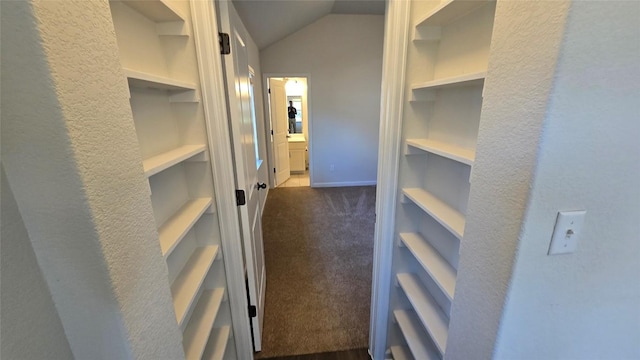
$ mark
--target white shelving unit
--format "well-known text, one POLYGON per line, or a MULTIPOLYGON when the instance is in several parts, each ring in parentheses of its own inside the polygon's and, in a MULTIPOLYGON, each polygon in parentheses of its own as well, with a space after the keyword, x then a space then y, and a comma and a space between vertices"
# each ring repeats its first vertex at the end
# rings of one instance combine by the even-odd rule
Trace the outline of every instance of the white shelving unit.
POLYGON ((440 359, 439 355, 433 347, 433 344, 423 341, 428 336, 422 326, 418 321, 415 312, 402 310, 394 310, 394 316, 411 353, 415 359, 434 360, 440 359))
POLYGON ((185 145, 180 147, 155 156, 143 161, 143 168, 146 176, 149 177, 154 175, 172 166, 189 159, 197 155, 202 154, 206 151, 206 145, 185 145))
POLYGON ((221 360, 224 358, 225 354, 231 334, 229 325, 222 327, 213 329, 206 348, 202 357, 203 360, 221 360))
POLYGON ((184 332, 183 341, 183 346, 185 350, 185 355, 187 360, 196 359, 201 359, 203 354, 215 320, 224 296, 224 289, 216 289, 203 292, 192 315, 192 320, 186 328, 184 332))
POLYGON ((464 230, 465 222, 464 216, 453 208, 427 191, 420 188, 406 188, 401 190, 405 198, 416 205, 448 230, 459 239, 462 239, 464 230))
POLYGON ((449 301, 453 300, 455 290, 456 274, 456 270, 440 255, 436 249, 431 246, 427 240, 417 233, 400 233, 400 238, 403 245, 407 247, 425 270, 438 286, 449 301))
POLYGON ((159 229, 159 236, 161 248, 164 257, 167 258, 179 243, 212 204, 212 198, 200 198, 189 201, 173 216, 162 225, 159 229))
POLYGON ((405 155, 430 153, 444 157, 464 164, 472 166, 475 159, 475 150, 469 149, 449 143, 441 141, 429 139, 406 139, 406 146, 405 155))
POLYGON ((109 0, 118 45, 121 64, 128 84, 130 103, 141 153, 142 168, 149 182, 154 215, 158 228, 160 251, 166 262, 177 327, 183 332, 183 346, 186 359, 236 359, 236 348, 226 345, 233 340, 230 305, 226 298, 227 291, 226 276, 217 214, 215 213, 213 178, 204 112, 200 99, 200 78, 194 39, 190 35, 192 31, 191 8, 188 0, 109 0))
POLYGON ((402 140, 404 147, 398 171, 398 199, 395 223, 395 230, 399 241, 394 249, 392 270, 398 286, 392 290, 390 308, 397 325, 389 324, 387 346, 394 359, 446 359, 449 330, 449 315, 455 299, 459 247, 464 238, 466 213, 472 170, 476 156, 476 147, 482 104, 482 93, 487 73, 495 6, 495 1, 444 0, 440 1, 411 1, 410 25, 414 40, 408 44, 405 83, 406 95, 402 121, 402 140))

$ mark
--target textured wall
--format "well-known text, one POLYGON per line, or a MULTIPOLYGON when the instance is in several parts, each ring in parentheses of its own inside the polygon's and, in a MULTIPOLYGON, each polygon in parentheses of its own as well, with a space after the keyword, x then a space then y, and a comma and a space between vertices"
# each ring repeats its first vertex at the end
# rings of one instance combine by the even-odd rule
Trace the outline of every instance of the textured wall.
POLYGON ((522 233, 495 358, 504 359, 640 359, 640 185, 640 25, 640 2, 600 2, 576 1, 571 6, 554 85, 542 135, 539 157, 522 233), (546 256, 558 210, 587 209, 583 231, 576 252, 570 255, 546 256))
POLYGON ((263 73, 284 74, 309 74, 309 100, 311 128, 310 138, 311 146, 310 160, 312 167, 312 186, 343 186, 375 183, 377 174, 378 133, 380 113, 380 100, 384 27, 384 16, 374 15, 328 15, 291 35, 262 50, 260 55, 263 73))
POLYGON ((1 188, 1 215, 0 290, 0 319, 3 329, 0 339, 0 358, 7 359, 38 360, 47 358, 56 359, 69 359, 73 357, 62 326, 50 294, 39 267, 25 227, 2 167, 1 188))
POLYGON ((178 359, 183 357, 180 332, 175 322, 165 263, 160 252, 155 224, 126 91, 126 84, 119 62, 116 41, 107 0, 99 1, 64 1, 2 2, 2 162, 42 272, 49 287, 74 356, 79 359, 122 359, 133 358, 178 359))
POLYGON ((520 233, 535 166, 540 133, 545 115, 569 2, 518 2, 502 1, 497 4, 487 79, 485 83, 483 106, 479 131, 476 161, 473 167, 465 233, 461 248, 455 299, 451 316, 446 359, 488 359, 492 356, 520 233))

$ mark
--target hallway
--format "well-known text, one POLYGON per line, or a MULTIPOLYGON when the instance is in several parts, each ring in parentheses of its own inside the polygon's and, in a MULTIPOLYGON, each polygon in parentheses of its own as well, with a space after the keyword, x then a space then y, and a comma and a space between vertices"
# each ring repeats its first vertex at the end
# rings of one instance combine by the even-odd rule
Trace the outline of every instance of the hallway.
POLYGON ((264 244, 267 273, 266 299, 263 338, 263 351, 255 356, 261 359, 278 356, 307 354, 367 347, 368 339, 374 228, 375 187, 317 188, 298 187, 294 188, 278 188, 270 191, 263 217, 264 244))

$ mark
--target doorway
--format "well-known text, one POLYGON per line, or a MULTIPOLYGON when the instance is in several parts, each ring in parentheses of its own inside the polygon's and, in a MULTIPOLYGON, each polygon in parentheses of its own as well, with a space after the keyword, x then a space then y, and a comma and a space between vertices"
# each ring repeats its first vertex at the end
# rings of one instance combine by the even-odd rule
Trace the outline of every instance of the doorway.
POLYGON ((270 161, 275 166, 271 176, 271 183, 273 187, 311 187, 311 166, 310 162, 311 140, 311 128, 309 90, 309 75, 299 75, 265 74, 265 92, 268 96, 266 115, 271 129, 267 129, 270 142, 268 148, 270 161))

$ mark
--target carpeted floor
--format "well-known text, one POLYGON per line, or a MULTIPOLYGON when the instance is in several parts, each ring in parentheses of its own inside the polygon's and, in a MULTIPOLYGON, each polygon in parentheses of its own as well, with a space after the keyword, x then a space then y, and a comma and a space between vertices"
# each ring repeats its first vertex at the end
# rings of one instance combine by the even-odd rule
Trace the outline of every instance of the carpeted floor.
POLYGON ((260 359, 279 356, 308 354, 362 348, 367 348, 368 337, 375 214, 375 187, 320 188, 299 187, 295 188, 278 188, 270 190, 263 216, 263 231, 267 279, 263 336, 263 351, 255 356, 260 359))

